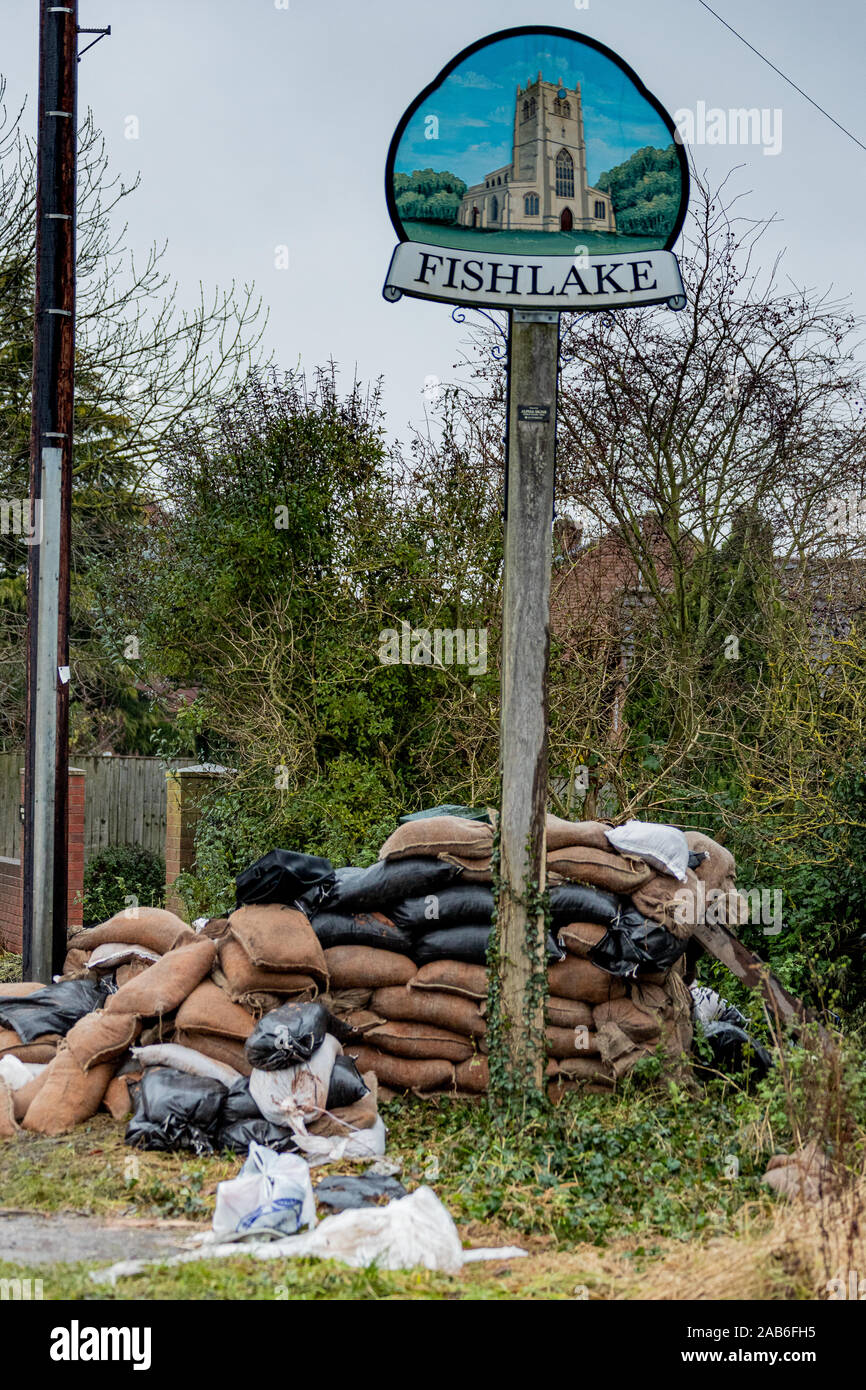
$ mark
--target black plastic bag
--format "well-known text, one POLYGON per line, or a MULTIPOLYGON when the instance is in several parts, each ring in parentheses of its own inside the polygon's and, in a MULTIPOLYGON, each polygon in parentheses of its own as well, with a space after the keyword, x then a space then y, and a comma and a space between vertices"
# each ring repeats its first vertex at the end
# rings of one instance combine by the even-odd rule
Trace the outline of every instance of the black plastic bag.
POLYGON ((83 1016, 102 1007, 110 991, 107 981, 82 978, 55 983, 24 997, 3 998, 0 985, 0 1025, 14 1030, 25 1044, 40 1036, 53 1033, 63 1035, 83 1016))
POLYGON ((398 825, 434 817, 449 815, 485 823, 492 824, 491 818, 486 808, 468 808, 451 804, 444 804, 427 810, 403 815, 398 818, 398 825))
POLYGON ((690 850, 689 853, 687 867, 692 871, 696 870, 703 861, 709 857, 709 851, 700 851, 690 850))
POLYGON ((686 951, 687 941, 676 937, 658 923, 645 917, 634 908, 622 913, 614 923, 610 924, 604 937, 589 951, 589 958, 593 964, 615 976, 630 976, 642 971, 652 972, 666 970, 686 951))
POLYGON ((729 1022, 713 1021, 701 1025, 703 1034, 711 1049, 713 1059, 708 1066, 700 1057, 695 1059, 694 1068, 699 1072, 721 1072, 732 1075, 748 1071, 753 1080, 762 1080, 773 1066, 772 1059, 767 1050, 742 1028, 729 1022))
POLYGON ((279 1070, 310 1059, 321 1045, 332 1021, 330 1011, 318 1001, 299 1004, 285 1004, 271 1011, 261 1018, 246 1041, 244 1049, 246 1060, 255 1068, 266 1071, 279 1070))
POLYGON ((290 906, 300 897, 311 890, 326 888, 333 880, 334 870, 330 860, 283 849, 275 849, 256 861, 236 878, 236 906, 276 903, 290 906))
POLYGON ((346 914, 353 914, 383 909, 384 905, 410 897, 438 891, 456 880, 461 872, 459 866, 434 858, 414 856, 404 859, 378 862, 366 868, 345 868, 336 871, 335 881, 326 894, 322 906, 324 910, 346 914))
POLYGON ((364 1097, 369 1091, 361 1076, 353 1059, 344 1055, 336 1057, 330 1079, 327 1100, 328 1110, 348 1107, 364 1097))
MULTIPOLYGON (((413 950, 413 958, 419 966, 435 960, 445 959, 487 965, 487 948, 492 927, 488 925, 461 925, 426 933, 416 940, 413 950)), ((547 964, 552 964, 565 959, 565 955, 552 936, 547 936, 547 964)))
POLYGON ((249 1090, 249 1077, 240 1077, 229 1089, 224 1102, 221 1122, 224 1129, 242 1121, 258 1119, 262 1118, 261 1113, 249 1090))
POLYGON ((314 1190, 316 1201, 336 1211, 359 1208, 364 1206, 381 1204, 381 1199, 394 1200, 407 1196, 407 1191, 395 1177, 376 1174, 348 1175, 337 1174, 323 1178, 314 1190))
POLYGON ((458 882, 435 893, 408 898, 389 907, 389 913, 398 927, 424 931, 461 923, 479 924, 492 922, 495 902, 491 888, 481 884, 458 882))
POLYGON ((221 1150, 229 1150, 244 1154, 248 1152, 250 1143, 254 1141, 278 1153, 293 1151, 297 1148, 292 1130, 276 1125, 260 1116, 256 1118, 244 1118, 223 1126, 218 1135, 217 1148, 221 1150))
POLYGON ((584 922, 607 926, 615 921, 621 909, 622 903, 614 894, 592 886, 575 883, 567 883, 550 888, 550 906, 553 929, 574 922, 584 922))
POLYGON ((352 915, 324 910, 311 918, 312 927, 324 949, 344 945, 367 946, 408 955, 411 948, 411 940, 401 928, 377 921, 367 913, 352 915))
POLYGON ((168 1067, 154 1067, 145 1071, 134 1098, 135 1109, 126 1131, 125 1142, 131 1146, 157 1151, 190 1150, 200 1156, 215 1153, 217 1146, 217 1133, 222 1121, 222 1113, 227 1087, 217 1080, 193 1075, 168 1067))

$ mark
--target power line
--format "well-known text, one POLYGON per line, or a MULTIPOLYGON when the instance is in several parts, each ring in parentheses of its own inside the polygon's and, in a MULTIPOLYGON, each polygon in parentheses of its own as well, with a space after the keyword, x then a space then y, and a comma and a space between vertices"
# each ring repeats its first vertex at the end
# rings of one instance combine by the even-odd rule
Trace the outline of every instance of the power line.
POLYGON ((866 152, 866 145, 849 130, 837 120, 824 108, 812 98, 758 49, 736 30, 704 0, 698 0, 699 4, 715 17, 719 22, 744 44, 805 99, 862 149, 866 152))

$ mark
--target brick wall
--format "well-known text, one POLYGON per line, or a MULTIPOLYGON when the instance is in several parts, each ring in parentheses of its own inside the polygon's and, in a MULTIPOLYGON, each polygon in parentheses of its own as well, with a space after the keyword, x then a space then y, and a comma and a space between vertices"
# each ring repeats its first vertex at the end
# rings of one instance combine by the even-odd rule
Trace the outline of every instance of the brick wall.
MULTIPOLYGON (((79 770, 70 768, 68 788, 68 886, 67 923, 71 931, 83 925, 82 910, 84 854, 85 775, 79 770)), ((0 857, 0 949, 17 952, 22 950, 22 903, 20 858, 0 857)), ((23 785, 20 794, 23 801, 23 785)))
POLYGON ((195 859, 195 832, 200 813, 201 798, 214 787, 214 779, 225 774, 226 768, 212 764, 198 764, 166 773, 167 797, 165 856, 166 866, 166 908, 184 917, 185 908, 178 894, 173 891, 173 884, 180 874, 194 867, 195 859))
POLYGON ((21 869, 20 860, 16 858, 0 857, 0 950, 20 952, 22 945, 21 937, 22 919, 21 890, 21 869))

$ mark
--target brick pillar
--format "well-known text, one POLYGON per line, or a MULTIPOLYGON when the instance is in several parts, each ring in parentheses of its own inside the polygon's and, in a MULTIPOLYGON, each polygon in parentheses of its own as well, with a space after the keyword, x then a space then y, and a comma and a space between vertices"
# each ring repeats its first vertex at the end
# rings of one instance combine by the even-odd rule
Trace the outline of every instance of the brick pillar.
POLYGON ((172 891, 172 886, 180 874, 193 868, 195 861, 195 831, 200 813, 202 797, 213 788, 214 780, 225 775, 228 769, 215 764, 199 764, 166 772, 167 800, 165 854, 166 868, 166 907, 183 917, 185 909, 178 895, 172 891))
MULTIPOLYGON (((70 932, 79 929, 83 923, 82 909, 84 862, 84 839, 86 778, 83 770, 70 768, 68 775, 68 878, 67 925, 70 932)), ((0 949, 21 952, 23 916, 19 831, 19 857, 0 859, 0 949)), ((23 804, 23 771, 20 797, 23 804)))

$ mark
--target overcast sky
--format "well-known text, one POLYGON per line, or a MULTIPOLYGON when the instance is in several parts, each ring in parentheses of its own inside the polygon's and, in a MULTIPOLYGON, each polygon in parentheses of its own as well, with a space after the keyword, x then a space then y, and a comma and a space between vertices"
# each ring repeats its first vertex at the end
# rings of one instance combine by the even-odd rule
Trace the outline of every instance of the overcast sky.
MULTIPOLYGON (((112 166, 127 179, 140 170, 143 186, 127 206, 133 248, 168 238, 168 263, 185 299, 195 300, 197 285, 254 280, 270 308, 268 344, 279 366, 313 366, 333 356, 348 374, 384 378, 390 430, 400 436, 410 418, 421 419, 425 378, 450 379, 464 333, 444 306, 405 299, 392 306, 380 297, 394 241, 383 192, 384 163, 391 134, 406 107, 460 49, 489 33, 514 25, 541 23, 577 29, 618 51, 670 113, 706 107, 781 109, 781 151, 765 155, 760 146, 706 145, 697 151, 699 162, 718 178, 736 164, 750 214, 781 218, 765 251, 787 247, 787 272, 798 283, 850 292, 855 312, 866 313, 866 155, 693 0, 592 0, 582 9, 569 0, 353 0, 249 0, 81 0, 81 25, 112 25, 112 35, 84 57, 80 70, 80 100, 104 131, 112 166), (289 269, 275 269, 275 247, 289 246, 289 269), (139 118, 139 139, 125 139, 130 115, 139 118)), ((713 0, 713 8, 866 144, 866 8, 860 0, 713 0)), ((8 76, 11 103, 36 89, 38 0, 4 0, 0 69, 8 76)), ((25 119, 35 122, 35 101, 25 119)))

